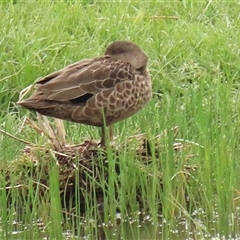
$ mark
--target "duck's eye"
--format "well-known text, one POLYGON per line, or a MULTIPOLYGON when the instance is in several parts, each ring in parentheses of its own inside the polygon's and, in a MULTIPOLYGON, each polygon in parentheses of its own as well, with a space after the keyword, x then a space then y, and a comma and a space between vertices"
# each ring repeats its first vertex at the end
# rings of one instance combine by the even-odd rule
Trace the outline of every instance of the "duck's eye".
POLYGON ((119 54, 123 53, 123 50, 121 49, 116 49, 114 52, 114 54, 119 54))

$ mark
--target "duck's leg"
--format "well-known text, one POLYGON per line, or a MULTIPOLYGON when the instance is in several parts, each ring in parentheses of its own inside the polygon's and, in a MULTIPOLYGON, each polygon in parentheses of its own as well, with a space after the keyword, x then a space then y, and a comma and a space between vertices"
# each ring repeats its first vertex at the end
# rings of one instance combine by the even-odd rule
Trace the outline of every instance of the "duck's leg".
POLYGON ((99 146, 103 147, 106 146, 106 141, 108 137, 109 141, 111 141, 113 137, 113 132, 112 125, 109 125, 109 127, 106 127, 102 126, 101 129, 101 135, 102 133, 100 144, 99 142, 99 146), (105 130, 108 128, 108 129, 106 132, 105 130))
POLYGON ((109 141, 112 141, 113 137, 113 129, 112 125, 109 125, 108 130, 109 137, 109 141))

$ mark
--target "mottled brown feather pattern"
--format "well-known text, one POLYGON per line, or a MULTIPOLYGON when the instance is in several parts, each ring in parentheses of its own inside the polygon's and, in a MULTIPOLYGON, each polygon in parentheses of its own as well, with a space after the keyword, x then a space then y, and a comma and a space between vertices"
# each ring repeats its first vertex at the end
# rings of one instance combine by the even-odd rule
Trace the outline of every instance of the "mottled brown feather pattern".
POLYGON ((20 105, 31 110, 37 111, 41 114, 88 125, 103 127, 104 123, 103 116, 107 126, 129 117, 139 111, 151 98, 151 81, 147 66, 148 57, 145 54, 138 46, 133 43, 125 41, 116 41, 108 46, 104 55, 93 59, 86 59, 70 65, 56 72, 50 74, 36 82, 36 91, 31 97, 18 103, 20 105))

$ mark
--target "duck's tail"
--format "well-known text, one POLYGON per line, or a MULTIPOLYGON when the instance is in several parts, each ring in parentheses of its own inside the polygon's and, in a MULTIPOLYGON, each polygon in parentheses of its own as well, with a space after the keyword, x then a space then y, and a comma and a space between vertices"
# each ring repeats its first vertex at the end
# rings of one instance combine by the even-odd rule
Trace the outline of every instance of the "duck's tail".
POLYGON ((45 100, 41 100, 33 98, 29 98, 25 100, 18 101, 17 104, 18 105, 27 109, 32 110, 39 111, 37 110, 44 109, 53 108, 57 104, 51 101, 45 100))

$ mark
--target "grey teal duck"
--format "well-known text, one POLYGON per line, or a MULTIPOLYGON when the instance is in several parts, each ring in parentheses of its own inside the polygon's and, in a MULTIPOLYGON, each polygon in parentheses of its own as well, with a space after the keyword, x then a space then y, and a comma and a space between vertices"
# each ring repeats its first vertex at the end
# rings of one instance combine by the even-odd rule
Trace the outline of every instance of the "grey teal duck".
POLYGON ((134 43, 127 41, 115 41, 106 48, 104 55, 91 59, 86 59, 72 64, 58 71, 52 73, 35 82, 36 91, 28 99, 18 102, 18 105, 37 112, 43 115, 49 116, 78 123, 101 127, 102 131, 101 145, 105 145, 106 139, 105 127, 110 126, 110 139, 112 134, 111 125, 129 117, 137 112, 150 100, 152 91, 151 84, 151 78, 147 66, 148 58, 144 52, 134 43))

